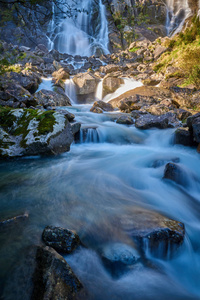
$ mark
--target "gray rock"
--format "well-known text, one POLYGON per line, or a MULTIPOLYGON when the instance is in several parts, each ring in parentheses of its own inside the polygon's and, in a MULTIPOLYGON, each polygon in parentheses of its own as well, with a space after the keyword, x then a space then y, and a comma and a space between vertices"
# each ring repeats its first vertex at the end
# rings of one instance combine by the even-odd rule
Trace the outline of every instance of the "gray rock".
POLYGON ((107 111, 113 111, 114 109, 111 104, 105 102, 101 100, 98 101, 95 101, 91 109, 89 110, 92 112, 94 112, 94 109, 100 108, 101 110, 109 112, 107 111))
POLYGON ((0 109, 0 157, 12 157, 28 155, 54 155, 62 153, 69 150, 74 138, 71 126, 68 120, 64 115, 54 111, 31 110, 19 109, 0 109))
POLYGON ((115 92, 120 86, 120 85, 124 83, 124 80, 120 78, 113 76, 110 75, 106 76, 103 80, 103 96, 104 98, 107 94, 115 92))
POLYGON ((34 94, 34 97, 38 104, 43 106, 45 108, 49 106, 71 106, 70 100, 69 99, 62 91, 57 89, 57 90, 59 93, 56 92, 43 89, 34 94))
POLYGON ((175 114, 171 113, 166 113, 166 114, 158 116, 155 116, 150 114, 144 115, 136 119, 135 126, 140 129, 144 129, 155 128, 163 129, 170 128, 178 127, 179 126, 179 122, 175 114))
POLYGON ((131 116, 127 115, 123 115, 119 117, 116 121, 116 123, 120 124, 124 124, 131 125, 134 123, 133 118, 132 120, 131 116))
POLYGON ((71 230, 65 229, 60 227, 46 226, 43 232, 42 237, 42 238, 46 245, 51 247, 55 249, 57 251, 68 254, 72 252, 79 246, 81 242, 76 232, 71 230))
POLYGON ((190 131, 192 132, 194 141, 197 141, 195 142, 200 143, 200 113, 198 113, 190 117, 188 117, 187 122, 187 126, 188 126, 190 131))

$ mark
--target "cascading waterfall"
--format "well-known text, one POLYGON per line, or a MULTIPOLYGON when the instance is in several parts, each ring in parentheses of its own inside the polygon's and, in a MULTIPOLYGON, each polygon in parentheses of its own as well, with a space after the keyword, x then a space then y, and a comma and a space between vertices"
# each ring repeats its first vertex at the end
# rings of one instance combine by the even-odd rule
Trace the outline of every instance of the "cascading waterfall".
MULTIPOLYGON (((71 7, 72 15, 71 13, 69 17, 65 6, 66 4, 65 2, 61 8, 59 9, 63 11, 62 18, 55 23, 55 18, 53 15, 53 19, 50 25, 50 30, 51 30, 49 46, 52 49, 56 49, 62 53, 67 53, 73 55, 90 56, 97 53, 109 54, 108 46, 109 42, 108 33, 108 25, 106 17, 106 10, 101 0, 97 3, 93 0, 85 0, 83 1, 79 0, 75 1, 71 0, 67 2, 67 5, 71 7), (52 30, 52 25, 54 27, 52 30)), ((54 14, 54 7, 53 12, 54 14)))
POLYGON ((186 19, 190 16, 191 12, 191 10, 188 3, 188 0, 167 0, 166 3, 167 8, 166 27, 167 31, 167 35, 173 35, 181 31, 182 28, 186 19))

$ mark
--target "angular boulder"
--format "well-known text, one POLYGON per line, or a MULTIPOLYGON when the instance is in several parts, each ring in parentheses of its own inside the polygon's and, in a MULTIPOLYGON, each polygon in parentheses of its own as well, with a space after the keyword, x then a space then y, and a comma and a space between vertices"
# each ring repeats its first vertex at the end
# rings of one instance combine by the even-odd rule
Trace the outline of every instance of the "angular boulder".
POLYGON ((180 144, 186 146, 197 146, 197 143, 193 140, 193 136, 191 132, 191 131, 188 130, 188 128, 181 128, 183 127, 179 128, 175 131, 174 138, 174 143, 176 144, 180 144))
POLYGON ((61 93, 56 93, 56 92, 43 89, 34 94, 34 97, 38 104, 44 106, 42 107, 46 108, 50 106, 71 106, 70 100, 69 99, 63 92, 61 93))
POLYGON ((91 109, 89 110, 92 112, 97 112, 93 110, 97 109, 95 108, 99 108, 103 111, 108 111, 106 112, 111 111, 115 110, 114 109, 111 104, 105 102, 101 100, 97 101, 95 101, 91 109))
POLYGON ((178 127, 179 125, 179 121, 176 116, 175 114, 169 112, 169 113, 164 114, 159 116, 148 114, 141 116, 137 119, 136 118, 135 126, 136 128, 141 129, 157 128, 162 129, 178 127))
POLYGON ((95 94, 98 82, 99 82, 99 79, 92 74, 91 72, 86 72, 88 73, 79 73, 73 77, 73 80, 76 86, 77 97, 80 102, 86 101, 92 99, 94 99, 95 94))
POLYGON ((116 123, 121 124, 132 125, 134 122, 132 118, 130 117, 132 116, 127 115, 123 115, 119 117, 116 121, 116 123))
POLYGON ((46 245, 51 247, 53 248, 57 251, 62 253, 66 253, 68 254, 72 252, 79 246, 81 242, 77 233, 74 231, 66 229, 60 227, 46 226, 43 232, 42 237, 42 238, 46 245))
POLYGON ((64 115, 54 111, 47 111, 28 109, 18 109, 0 108, 0 157, 4 158, 9 157, 32 155, 54 155, 62 153, 69 150, 74 138, 71 126, 68 120, 64 115))
POLYGON ((189 128, 189 129, 193 136, 194 141, 197 141, 195 142, 200 143, 200 113, 198 113, 192 116, 188 117, 187 121, 187 125, 189 128))
POLYGON ((104 97, 108 94, 115 92, 120 86, 120 85, 124 83, 124 80, 120 78, 113 76, 109 75, 111 76, 106 76, 103 80, 103 97, 104 97))

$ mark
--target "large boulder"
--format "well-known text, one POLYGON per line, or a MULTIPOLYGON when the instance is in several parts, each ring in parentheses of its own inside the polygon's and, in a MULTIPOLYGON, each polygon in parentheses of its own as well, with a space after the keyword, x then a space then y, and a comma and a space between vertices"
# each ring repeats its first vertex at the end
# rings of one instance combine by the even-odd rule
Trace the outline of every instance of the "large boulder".
POLYGON ((46 226, 43 232, 42 237, 42 238, 46 245, 51 247, 55 249, 56 251, 69 254, 70 253, 74 251, 80 244, 81 243, 78 234, 74 231, 66 229, 60 227, 46 226))
POLYGON ((135 207, 126 214, 121 216, 117 221, 120 225, 123 230, 135 241, 139 248, 143 252, 150 251, 154 255, 158 257, 165 257, 173 253, 183 242, 185 233, 184 224, 175 220, 169 218, 156 212, 137 207, 135 207))
POLYGON ((25 300, 45 300, 58 299, 62 300, 66 299, 71 300, 75 300, 78 294, 83 291, 83 287, 79 280, 75 275, 72 270, 63 257, 58 254, 52 247, 32 246, 31 249, 27 249, 27 251, 23 251, 21 259, 16 265, 10 278, 5 286, 4 293, 7 295, 8 299, 25 300))
POLYGON ((106 76, 103 80, 103 97, 104 97, 108 94, 115 92, 120 86, 120 85, 124 83, 124 80, 120 78, 113 76, 109 75, 111 76, 106 76))
POLYGON ((95 94, 98 82, 99 82, 99 79, 92 74, 91 72, 86 72, 88 73, 79 73, 73 77, 73 80, 76 86, 76 89, 78 101, 83 102, 93 99, 94 99, 95 94))
POLYGON ((116 121, 116 123, 121 124, 132 125, 134 122, 131 116, 129 115, 121 115, 116 121))
POLYGON ((179 125, 179 121, 176 116, 175 114, 169 112, 169 113, 164 114, 159 116, 152 115, 150 114, 142 115, 137 119, 136 120, 135 124, 136 128, 141 129, 157 128, 162 129, 178 127, 179 125))
POLYGON ((60 93, 43 89, 34 94, 34 97, 38 104, 44 106, 42 107, 46 108, 50 106, 71 106, 70 100, 69 99, 62 90, 62 89, 56 90, 60 93))
POLYGON ((47 111, 28 109, 18 109, 0 108, 0 157, 6 158, 7 157, 11 157, 29 155, 54 155, 62 153, 69 150, 74 138, 71 125, 65 115, 52 111, 47 111))

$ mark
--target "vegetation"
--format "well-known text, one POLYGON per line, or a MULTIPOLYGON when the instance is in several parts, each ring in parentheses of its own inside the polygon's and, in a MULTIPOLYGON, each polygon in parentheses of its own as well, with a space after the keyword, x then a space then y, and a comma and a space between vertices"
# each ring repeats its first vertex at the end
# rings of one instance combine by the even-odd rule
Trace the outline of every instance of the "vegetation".
POLYGON ((163 45, 169 49, 169 50, 163 54, 154 67, 154 71, 158 72, 162 72, 164 73, 169 66, 177 67, 179 70, 169 76, 173 76, 177 78, 183 78, 184 80, 183 87, 189 84, 193 84, 196 88, 200 89, 200 22, 199 18, 195 16, 191 21, 191 25, 182 32, 177 35, 171 39, 166 39, 163 45))

